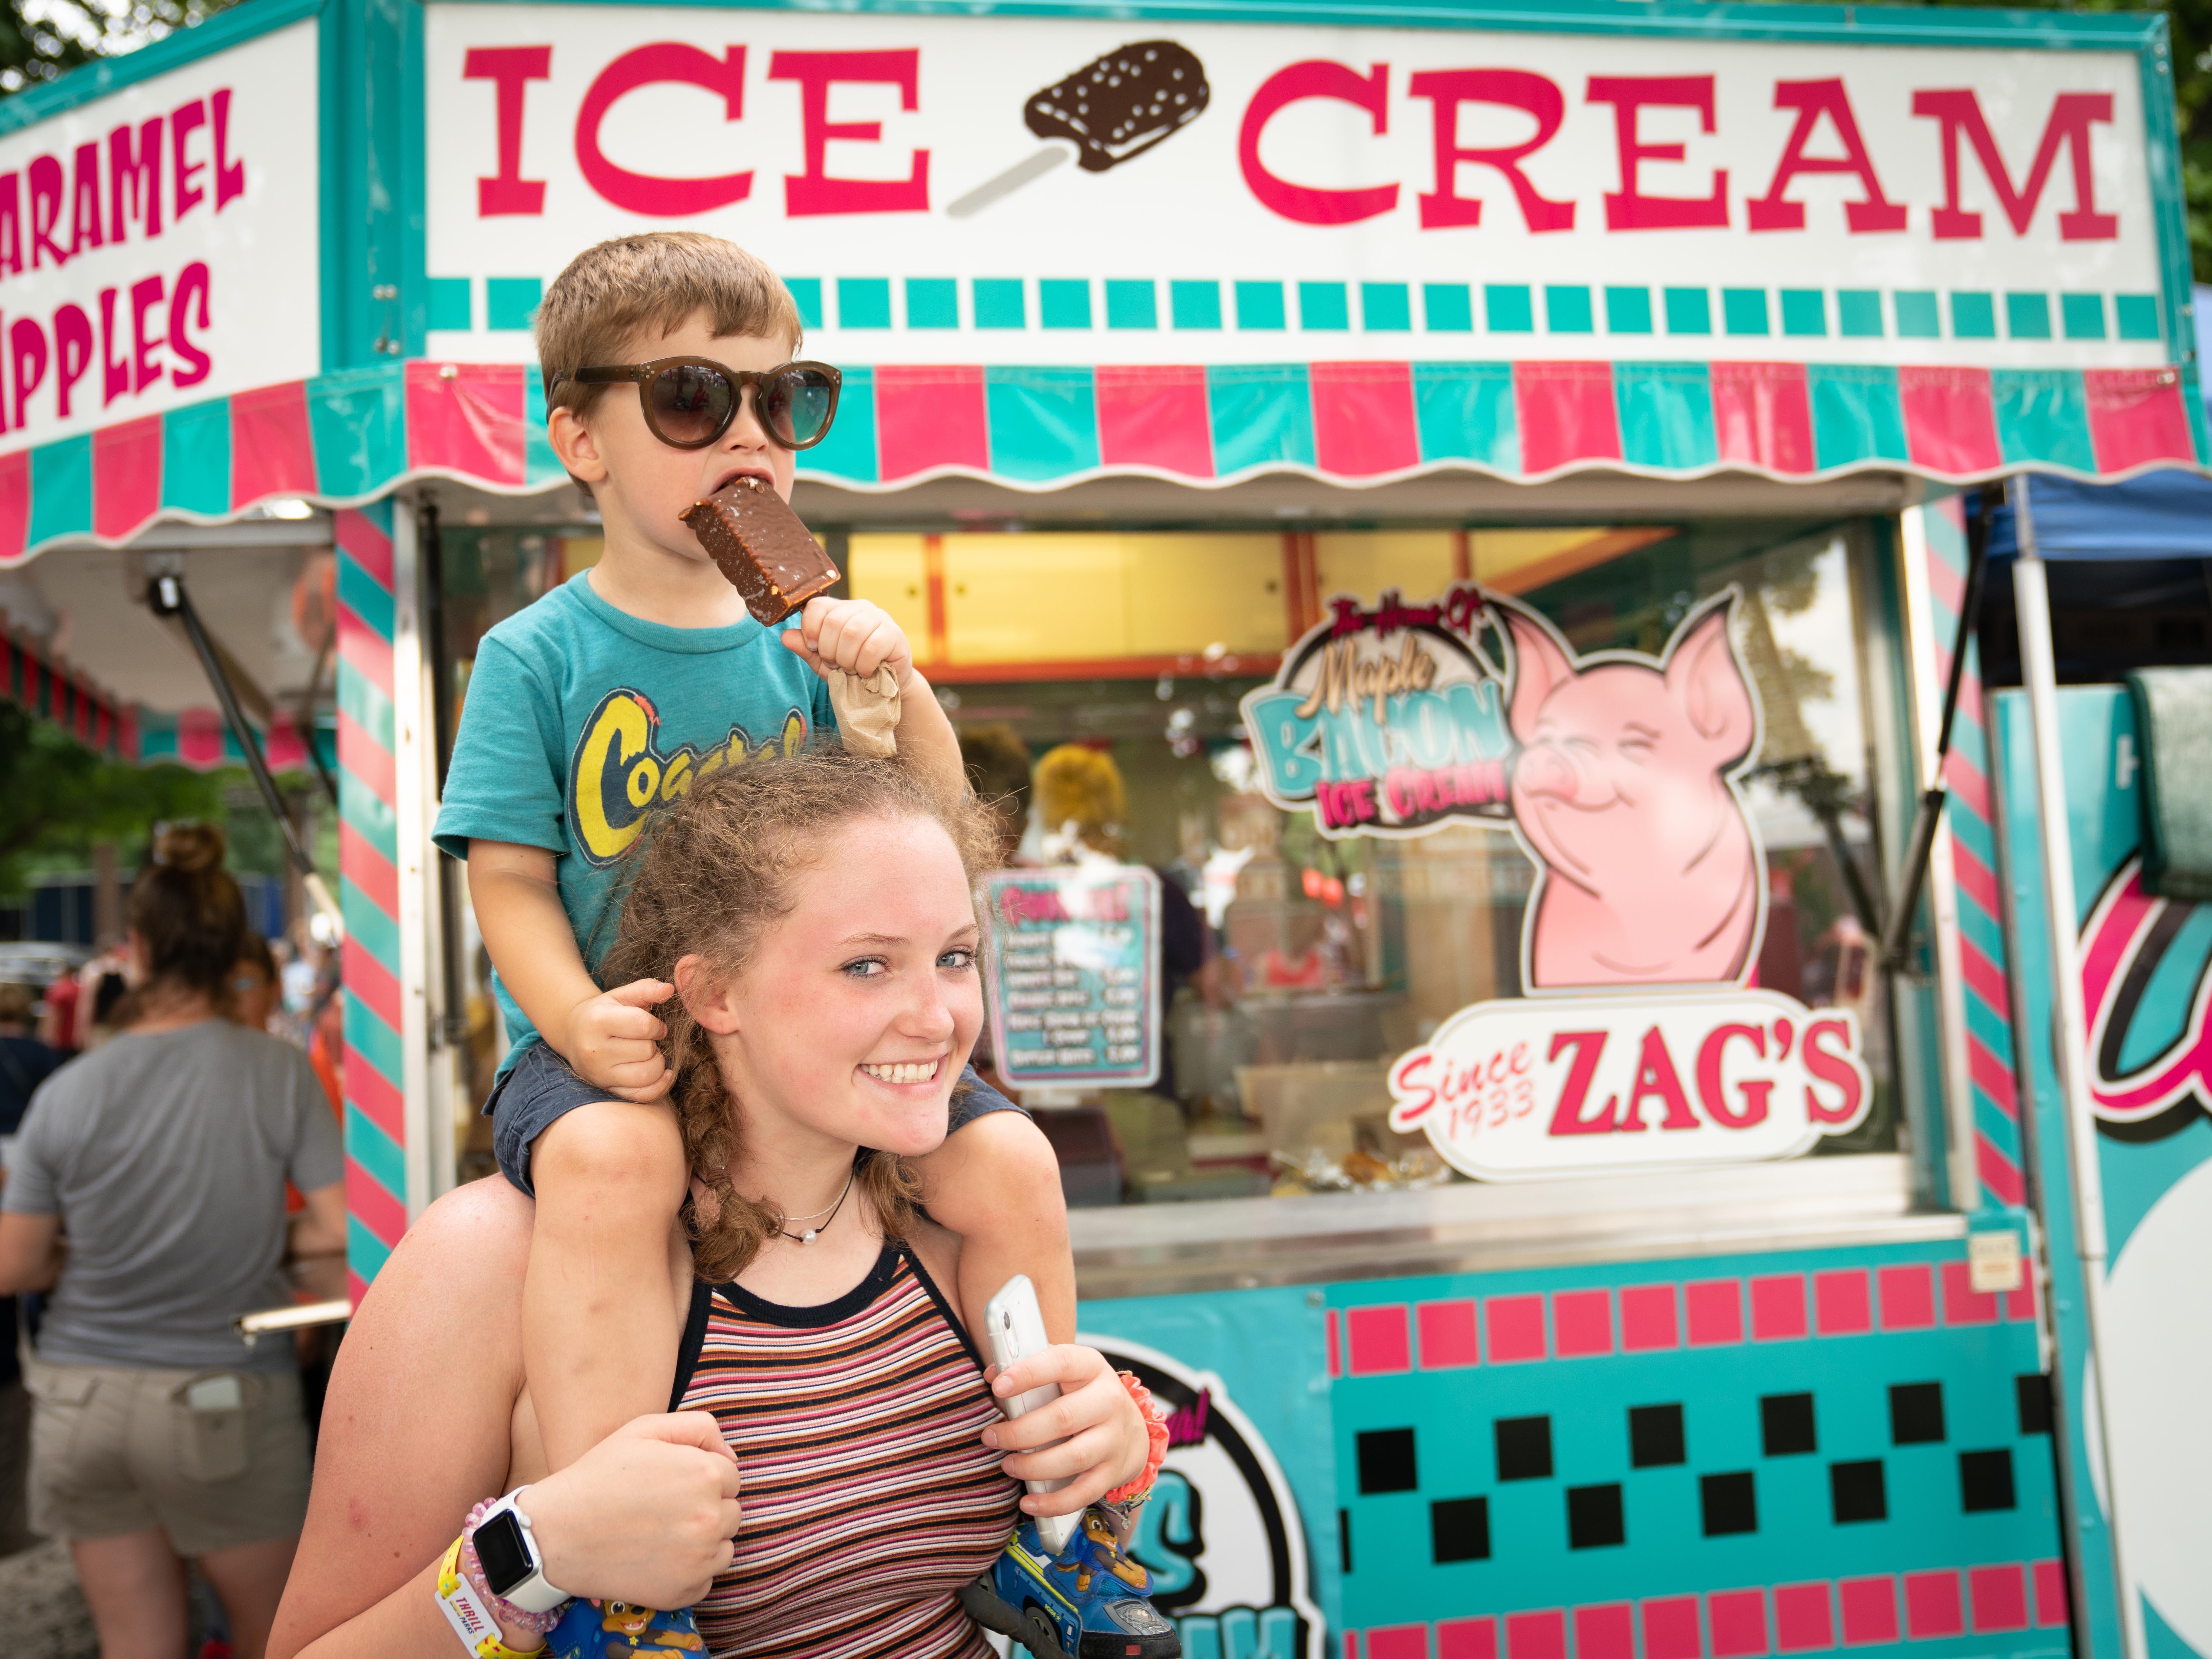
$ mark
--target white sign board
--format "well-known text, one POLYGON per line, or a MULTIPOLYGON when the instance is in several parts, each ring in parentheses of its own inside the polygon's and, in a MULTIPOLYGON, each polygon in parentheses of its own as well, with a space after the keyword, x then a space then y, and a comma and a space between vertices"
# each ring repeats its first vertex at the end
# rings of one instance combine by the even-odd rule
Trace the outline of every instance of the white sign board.
POLYGON ((2129 52, 1970 50, 1509 33, 787 10, 453 3, 426 8, 429 276, 471 284, 468 325, 432 334, 433 353, 519 360, 531 353, 515 300, 594 240, 647 228, 696 228, 738 240, 822 295, 813 349, 850 362, 1220 362, 1420 356, 1681 358, 1726 356, 1828 362, 2153 365, 2167 358, 2141 331, 2160 289, 2137 59, 2129 52), (2042 310, 2009 311, 2012 289, 2042 294, 2042 310))
POLYGON ((1160 1066, 1160 878, 1149 869, 1097 860, 1071 866, 997 872, 985 878, 982 897, 990 927, 988 986, 995 1065, 1001 1078, 1014 1087, 1101 1086, 1146 1087, 1157 1079, 1160 1066))
POLYGON ((216 397, 313 375, 321 371, 317 24, 312 18, 96 100, 0 139, 0 450, 27 447, 216 397))
POLYGON ((1812 1009, 1780 993, 1738 990, 1680 997, 1529 999, 1485 1002, 1462 1011, 1391 1066, 1392 1128, 1423 1132, 1451 1165, 1476 1178, 1498 1181, 1661 1167, 1696 1167, 1790 1157, 1808 1152, 1823 1136, 1845 1133, 1864 1121, 1873 1094, 1852 1010, 1812 1009))

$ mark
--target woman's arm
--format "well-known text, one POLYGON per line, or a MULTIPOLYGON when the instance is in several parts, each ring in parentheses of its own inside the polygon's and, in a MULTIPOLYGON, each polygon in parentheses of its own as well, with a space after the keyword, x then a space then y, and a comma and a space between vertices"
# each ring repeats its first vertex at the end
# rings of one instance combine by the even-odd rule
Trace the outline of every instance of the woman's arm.
POLYGON ((318 1659, 355 1654, 438 1653, 455 1639, 434 1601, 429 1581, 473 1503, 503 1492, 510 1460, 511 1425, 520 1386, 520 1289, 529 1242, 530 1206, 499 1180, 465 1187, 433 1205, 408 1232, 356 1311, 330 1381, 307 1522, 269 1644, 270 1659, 289 1659, 311 1649, 318 1659))
MULTIPOLYGON (((392 1653, 439 1655, 457 1640, 434 1600, 434 1570, 474 1503, 508 1489, 517 1401, 521 1389, 520 1303, 532 1212, 528 1201, 495 1176, 441 1199, 410 1230, 356 1314, 327 1395, 309 1515, 268 1650, 270 1659, 388 1659, 392 1653)), ((737 1468, 710 1414, 641 1417, 560 1474, 533 1483, 525 1501, 551 1582, 572 1592, 665 1607, 690 1605, 728 1562, 739 1518, 737 1468)))
POLYGON ((341 1182, 304 1193, 306 1208, 289 1220, 288 1254, 295 1257, 342 1254, 347 1247, 344 1183, 341 1182))
POLYGON ((0 1297, 51 1290, 57 1284, 64 1258, 58 1214, 0 1213, 0 1297))
MULTIPOLYGON (((562 1589, 658 1607, 687 1607, 702 1599, 733 1555, 733 1536, 740 1523, 736 1466, 711 1413, 638 1418, 565 1469, 528 1486, 520 1501, 542 1555, 544 1576, 562 1589)), ((393 1654, 437 1656, 457 1638, 434 1599, 440 1555, 377 1601, 301 1648, 291 1645, 300 1634, 289 1620, 301 1569, 297 1564, 268 1650, 270 1659, 387 1659, 393 1654)), ((528 1651, 539 1638, 518 1629, 503 1632, 509 1646, 528 1651)))

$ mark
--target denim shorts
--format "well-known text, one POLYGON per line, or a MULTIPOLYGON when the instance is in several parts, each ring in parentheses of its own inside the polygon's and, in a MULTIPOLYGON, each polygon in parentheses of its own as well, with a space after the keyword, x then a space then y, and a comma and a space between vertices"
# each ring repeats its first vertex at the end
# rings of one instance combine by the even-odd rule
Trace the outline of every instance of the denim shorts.
MULTIPOLYGON (((580 1079, 566 1062, 541 1040, 525 1046, 507 1073, 496 1083, 483 1111, 494 1119, 494 1150, 501 1172, 520 1192, 535 1197, 529 1172, 530 1149, 539 1134, 559 1117, 575 1108, 610 1099, 608 1091, 580 1079)), ((981 1081, 972 1064, 965 1068, 951 1097, 950 1129, 955 1131, 981 1116, 998 1111, 1023 1111, 1021 1107, 981 1081)))

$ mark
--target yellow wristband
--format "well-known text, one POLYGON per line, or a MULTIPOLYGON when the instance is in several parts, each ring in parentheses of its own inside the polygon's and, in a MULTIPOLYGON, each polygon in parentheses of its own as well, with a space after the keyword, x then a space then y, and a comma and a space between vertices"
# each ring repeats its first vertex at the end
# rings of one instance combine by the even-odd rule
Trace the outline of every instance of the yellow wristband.
POLYGON ((459 1564, 463 1539, 457 1538, 441 1560, 436 1583, 436 1595, 441 1611, 465 1646, 479 1659, 535 1659, 547 1650, 544 1638, 527 1650, 509 1646, 483 1595, 461 1573, 459 1564))

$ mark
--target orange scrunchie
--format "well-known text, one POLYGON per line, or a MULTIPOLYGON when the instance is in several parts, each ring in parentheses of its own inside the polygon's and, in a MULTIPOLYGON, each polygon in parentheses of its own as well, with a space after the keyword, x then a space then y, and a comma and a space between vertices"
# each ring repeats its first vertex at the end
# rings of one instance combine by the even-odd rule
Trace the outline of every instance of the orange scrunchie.
POLYGON ((1116 1372, 1147 1425, 1148 1447, 1146 1460, 1141 1473, 1124 1485, 1107 1492, 1102 1501, 1108 1504, 1124 1504, 1140 1500, 1150 1493, 1163 1465, 1169 1442, 1166 1415, 1148 1389, 1128 1370, 1116 1372))

